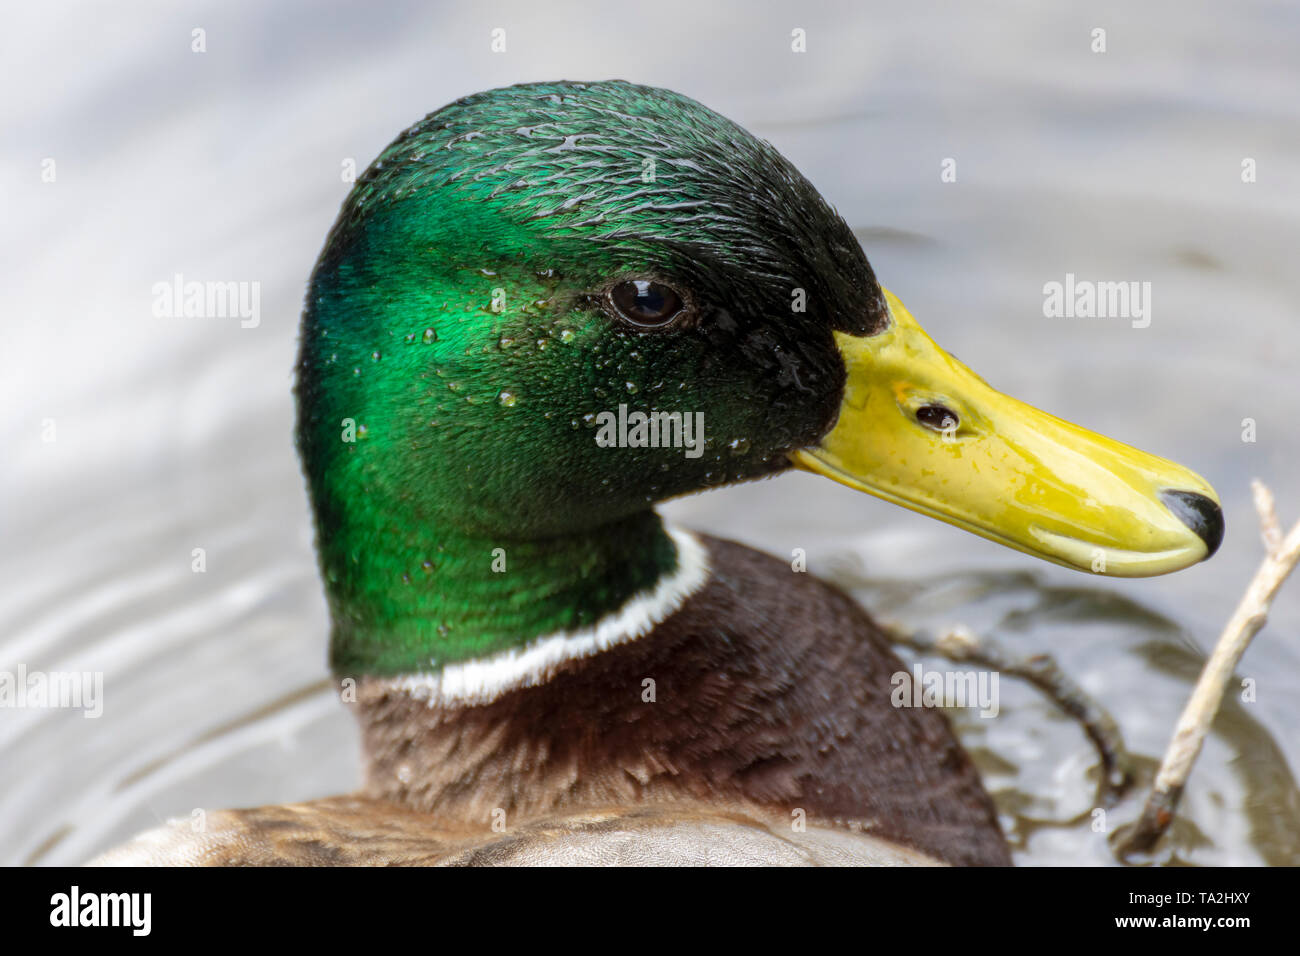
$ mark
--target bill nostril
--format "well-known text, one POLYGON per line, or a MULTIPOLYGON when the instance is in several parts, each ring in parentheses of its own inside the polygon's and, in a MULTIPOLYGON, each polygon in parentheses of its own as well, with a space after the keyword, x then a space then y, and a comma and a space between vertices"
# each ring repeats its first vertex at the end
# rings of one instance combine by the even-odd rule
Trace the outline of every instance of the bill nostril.
POLYGON ((1161 498, 1174 514, 1203 540, 1207 548, 1206 558, 1212 557, 1222 542, 1224 531, 1224 521, 1222 511, 1218 504, 1205 495, 1193 492, 1166 490, 1161 493, 1161 498))

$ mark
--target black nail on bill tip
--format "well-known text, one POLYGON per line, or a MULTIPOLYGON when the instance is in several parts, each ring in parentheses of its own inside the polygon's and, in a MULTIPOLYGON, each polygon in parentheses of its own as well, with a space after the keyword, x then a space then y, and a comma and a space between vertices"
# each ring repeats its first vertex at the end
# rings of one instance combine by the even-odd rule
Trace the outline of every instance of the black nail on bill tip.
POLYGON ((1225 529, 1222 510, 1212 499, 1200 493, 1168 490, 1161 492, 1161 498, 1174 514, 1203 540, 1207 548, 1207 559, 1215 553, 1221 544, 1225 529))

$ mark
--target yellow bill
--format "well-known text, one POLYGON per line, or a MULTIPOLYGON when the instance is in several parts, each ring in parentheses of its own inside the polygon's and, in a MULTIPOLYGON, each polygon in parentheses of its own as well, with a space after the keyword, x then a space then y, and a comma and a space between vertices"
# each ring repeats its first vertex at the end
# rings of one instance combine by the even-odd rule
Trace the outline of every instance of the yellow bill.
POLYGON ((848 373, 838 421, 816 446, 792 453, 795 465, 1024 552, 1080 570, 1129 577, 1156 575, 1184 568, 1213 555, 1223 536, 1223 520, 1217 494, 1200 476, 1177 464, 1073 425, 996 391, 930 339, 895 296, 886 292, 893 322, 886 331, 866 338, 834 333, 848 373))

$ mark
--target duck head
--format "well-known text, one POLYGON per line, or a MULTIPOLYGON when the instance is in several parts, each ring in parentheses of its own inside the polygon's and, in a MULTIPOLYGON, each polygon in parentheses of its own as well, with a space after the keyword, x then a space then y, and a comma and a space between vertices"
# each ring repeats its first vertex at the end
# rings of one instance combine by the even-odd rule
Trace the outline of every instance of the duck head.
POLYGON ((621 82, 529 84, 466 97, 407 129, 366 171, 347 198, 314 272, 305 308, 298 373, 299 442, 317 522, 319 548, 333 619, 335 669, 385 673, 436 668, 591 624, 677 567, 681 556, 651 507, 666 498, 801 467, 1058 564, 1116 575, 1159 575, 1213 554, 1223 530, 1217 499, 1207 482, 1181 466, 1081 429, 999 393, 932 342, 895 297, 882 289, 849 227, 774 148, 685 96, 621 82))

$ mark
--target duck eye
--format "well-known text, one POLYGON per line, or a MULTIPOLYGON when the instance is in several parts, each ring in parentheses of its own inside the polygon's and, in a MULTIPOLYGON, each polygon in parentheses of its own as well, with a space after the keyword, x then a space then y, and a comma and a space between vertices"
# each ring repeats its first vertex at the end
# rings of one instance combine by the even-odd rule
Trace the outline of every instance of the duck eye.
POLYGON ((631 325, 643 328, 653 328, 665 326, 683 312, 682 297, 672 287, 650 280, 627 280, 616 285, 608 292, 608 299, 617 315, 631 325))
POLYGON ((916 416, 919 423, 927 427, 940 432, 956 428, 959 423, 958 416, 945 406, 934 404, 928 404, 917 409, 916 416))

